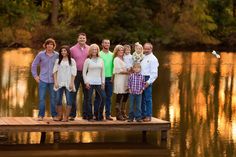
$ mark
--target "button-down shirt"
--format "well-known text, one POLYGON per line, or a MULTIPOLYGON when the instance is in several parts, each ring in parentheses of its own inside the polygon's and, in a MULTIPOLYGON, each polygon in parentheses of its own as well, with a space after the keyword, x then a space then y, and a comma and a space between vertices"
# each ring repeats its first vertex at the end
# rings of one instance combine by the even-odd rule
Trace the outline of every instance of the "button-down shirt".
POLYGON ((45 50, 40 52, 39 52, 35 58, 32 64, 31 69, 32 74, 34 78, 37 76, 38 76, 37 70, 38 64, 40 67, 40 74, 39 76, 41 81, 45 82, 46 83, 52 83, 54 82, 53 75, 53 69, 55 62, 58 57, 58 52, 54 51, 51 56, 47 55, 45 50))
POLYGON ((77 69, 78 71, 82 71, 83 69, 83 65, 86 59, 87 59, 89 47, 90 46, 86 45, 83 47, 80 46, 78 42, 77 44, 70 48, 71 53, 71 57, 75 60, 77 69))
POLYGON ((145 84, 145 80, 142 74, 140 73, 133 73, 131 74, 130 74, 128 82, 128 88, 131 90, 131 94, 141 94, 141 91, 144 90, 145 84))
POLYGON ((156 79, 158 76, 158 69, 159 63, 157 59, 153 54, 154 53, 151 53, 147 55, 144 55, 144 57, 141 63, 141 72, 143 76, 149 76, 150 78, 146 81, 148 84, 152 84, 156 79))

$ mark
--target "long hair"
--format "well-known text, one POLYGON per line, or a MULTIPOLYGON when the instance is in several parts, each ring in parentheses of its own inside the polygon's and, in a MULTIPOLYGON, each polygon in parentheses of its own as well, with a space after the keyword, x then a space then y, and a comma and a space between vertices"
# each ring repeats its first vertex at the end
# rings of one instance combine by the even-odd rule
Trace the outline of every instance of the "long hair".
POLYGON ((125 48, 121 45, 116 45, 113 52, 114 54, 114 58, 117 57, 117 54, 120 49, 124 49, 125 48))
POLYGON ((62 46, 61 47, 59 51, 59 60, 58 64, 60 65, 61 62, 63 58, 61 51, 62 53, 62 49, 66 49, 68 57, 69 65, 71 65, 71 53, 69 47, 70 46, 64 45, 62 46))
POLYGON ((96 48, 97 50, 97 57, 99 57, 99 53, 100 49, 98 45, 96 44, 91 44, 88 51, 88 58, 92 58, 93 49, 96 48))

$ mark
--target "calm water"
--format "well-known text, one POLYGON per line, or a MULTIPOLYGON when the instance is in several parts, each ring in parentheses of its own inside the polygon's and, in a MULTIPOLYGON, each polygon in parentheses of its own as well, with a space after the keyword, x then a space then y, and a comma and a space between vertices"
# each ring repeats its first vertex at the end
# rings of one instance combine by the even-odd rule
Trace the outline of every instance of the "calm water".
MULTIPOLYGON (((154 85, 153 94, 153 108, 154 116, 171 122, 171 129, 168 133, 168 138, 166 142, 160 141, 160 133, 152 132, 148 134, 148 144, 143 144, 141 140, 141 132, 135 132, 64 132, 57 134, 51 132, 47 134, 45 144, 40 146, 40 133, 0 133, 0 150, 4 150, 5 154, 12 154, 6 151, 23 149, 18 156, 26 156, 32 153, 32 149, 36 152, 43 152, 37 156, 55 156, 69 154, 74 157, 77 154, 89 156, 125 156, 144 156, 183 157, 232 157, 236 156, 236 87, 235 83, 236 65, 236 53, 221 53, 221 57, 219 60, 209 52, 159 52, 157 55, 160 63, 159 72, 159 76, 154 85), (64 152, 57 154, 50 149, 58 150, 63 148, 64 152)), ((24 48, 15 50, 1 50, 0 55, 0 116, 31 116, 36 117, 38 112, 37 107, 38 102, 37 95, 37 85, 31 75, 30 70, 30 65, 35 55, 31 49, 24 48)), ((48 114, 49 108, 46 109, 48 114)))

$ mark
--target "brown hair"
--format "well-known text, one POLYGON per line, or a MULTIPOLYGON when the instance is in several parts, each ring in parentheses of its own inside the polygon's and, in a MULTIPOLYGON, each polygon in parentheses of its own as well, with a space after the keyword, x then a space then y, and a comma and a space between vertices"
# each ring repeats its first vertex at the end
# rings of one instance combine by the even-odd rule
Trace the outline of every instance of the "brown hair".
POLYGON ((47 45, 51 43, 54 45, 54 50, 56 47, 56 43, 54 39, 53 38, 49 38, 47 39, 46 39, 43 45, 43 46, 45 49, 47 45))
POLYGON ((82 32, 80 32, 79 34, 78 32, 78 37, 81 35, 86 37, 86 33, 82 32))
POLYGON ((117 54, 120 49, 124 49, 124 47, 123 46, 118 44, 119 45, 116 45, 113 52, 114 54, 114 58, 117 57, 117 54))
POLYGON ((98 45, 96 44, 91 44, 88 51, 88 58, 91 58, 92 56, 93 49, 94 47, 97 48, 98 52, 97 53, 97 57, 99 57, 99 53, 100 49, 98 45))

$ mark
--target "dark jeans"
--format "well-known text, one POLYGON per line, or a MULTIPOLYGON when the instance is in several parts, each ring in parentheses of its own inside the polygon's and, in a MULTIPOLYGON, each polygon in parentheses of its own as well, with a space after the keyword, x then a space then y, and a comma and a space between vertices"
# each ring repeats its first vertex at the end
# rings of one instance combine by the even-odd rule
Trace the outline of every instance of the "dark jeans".
MULTIPOLYGON (((151 84, 143 91, 142 98, 142 103, 141 105, 142 115, 143 119, 145 117, 152 117, 152 84, 151 84)), ((149 76, 145 76, 145 80, 146 82, 149 78, 149 76)))
POLYGON ((80 84, 82 84, 83 96, 83 107, 82 105, 83 111, 83 117, 87 117, 86 118, 88 117, 87 110, 88 95, 88 91, 86 90, 82 74, 82 71, 77 71, 77 74, 75 78, 75 82, 74 82, 75 84, 76 92, 73 92, 72 95, 72 106, 70 116, 72 117, 76 117, 76 111, 77 109, 76 100, 78 89, 79 91, 80 84))
POLYGON ((101 89, 101 85, 90 85, 90 89, 88 89, 89 96, 88 97, 88 103, 86 104, 90 104, 88 106, 88 119, 92 119, 93 118, 92 107, 92 99, 93 91, 95 90, 97 95, 98 95, 100 103, 95 109, 95 105, 94 108, 94 114, 97 119, 98 120, 102 120, 103 118, 103 113, 104 105, 106 100, 106 96, 104 90, 101 89))
POLYGON ((44 117, 45 115, 45 101, 46 93, 47 89, 50 95, 50 106, 51 116, 53 117, 57 116, 56 107, 55 105, 56 101, 56 93, 53 88, 54 87, 54 83, 46 83, 42 81, 40 81, 39 84, 39 111, 38 116, 44 117))
MULTIPOLYGON (((106 77, 105 80, 105 92, 106 96, 105 107, 105 111, 106 117, 109 117, 111 114, 111 101, 113 86, 112 87, 111 77, 106 77)), ((98 94, 96 93, 94 104, 94 110, 98 110, 99 105, 101 102, 100 103, 100 98, 98 94)))
POLYGON ((73 93, 74 92, 70 92, 67 88, 66 90, 66 87, 63 87, 59 88, 56 92, 56 105, 61 106, 62 104, 63 93, 65 93, 66 99, 66 101, 67 105, 71 106, 72 104, 71 97, 73 93))

